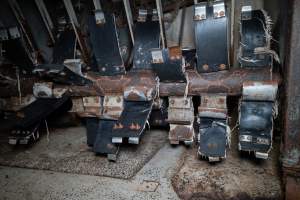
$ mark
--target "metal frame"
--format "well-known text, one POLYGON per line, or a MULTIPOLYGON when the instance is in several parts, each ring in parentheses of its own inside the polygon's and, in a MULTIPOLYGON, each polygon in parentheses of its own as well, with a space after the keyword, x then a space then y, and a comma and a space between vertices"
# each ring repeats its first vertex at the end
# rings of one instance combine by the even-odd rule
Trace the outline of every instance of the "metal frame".
POLYGON ((37 6, 42 18, 47 29, 51 39, 54 44, 55 42, 55 38, 52 32, 52 31, 54 28, 53 22, 52 21, 45 4, 44 5, 44 0, 35 0, 35 2, 37 6))
POLYGON ((132 12, 130 4, 130 0, 123 0, 123 2, 126 14, 128 24, 129 28, 132 41, 133 46, 134 45, 134 41, 133 26, 133 21, 132 12))
POLYGON ((78 21, 77 17, 72 4, 71 0, 63 0, 64 4, 66 9, 71 22, 73 28, 79 45, 81 50, 82 50, 83 54, 86 60, 88 57, 88 52, 86 47, 83 41, 80 36, 78 29, 80 26, 79 22, 78 21))

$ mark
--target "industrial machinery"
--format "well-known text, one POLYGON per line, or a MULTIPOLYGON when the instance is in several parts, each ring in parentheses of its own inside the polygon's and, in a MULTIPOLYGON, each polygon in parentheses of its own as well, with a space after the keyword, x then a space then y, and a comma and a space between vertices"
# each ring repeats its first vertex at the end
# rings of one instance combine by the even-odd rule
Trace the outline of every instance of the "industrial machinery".
POLYGON ((75 113, 84 120, 87 131, 87 143, 95 153, 107 155, 109 160, 116 160, 120 146, 124 143, 138 145, 147 128, 151 126, 169 126, 169 144, 177 145, 183 143, 189 147, 197 143, 199 157, 215 162, 226 158, 226 152, 231 143, 231 131, 228 120, 228 96, 240 96, 239 113, 239 143, 237 149, 254 153, 257 158, 267 159, 272 144, 273 118, 276 114, 276 105, 277 93, 280 77, 278 73, 273 72, 273 60, 278 61, 278 56, 270 47, 271 33, 271 22, 266 12, 261 10, 254 10, 249 6, 242 7, 240 34, 240 45, 238 59, 240 66, 233 69, 230 58, 230 12, 225 1, 191 2, 179 3, 179 7, 189 7, 194 12, 189 19, 183 16, 181 21, 188 21, 189 29, 182 27, 184 23, 179 26, 179 42, 175 45, 169 43, 173 36, 166 34, 167 23, 176 30, 172 24, 178 22, 166 22, 164 16, 169 11, 165 9, 171 2, 158 0, 146 3, 127 0, 120 1, 79 0, 3 0, 0 4, 0 22, 1 82, 0 86, 1 110, 7 113, 15 113, 14 118, 16 122, 9 138, 9 143, 14 145, 25 144, 36 141, 39 136, 39 127, 52 112, 64 106, 69 100, 73 104, 68 112, 75 113), (182 42, 186 38, 191 39, 190 34, 195 39, 187 45, 182 42), (201 98, 199 108, 194 101, 194 97, 201 98))

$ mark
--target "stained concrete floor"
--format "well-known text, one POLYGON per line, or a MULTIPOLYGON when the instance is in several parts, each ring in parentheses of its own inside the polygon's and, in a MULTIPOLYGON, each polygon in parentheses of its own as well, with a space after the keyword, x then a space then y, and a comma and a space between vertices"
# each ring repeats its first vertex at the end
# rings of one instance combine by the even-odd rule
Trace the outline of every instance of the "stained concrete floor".
POLYGON ((109 162, 105 156, 96 156, 86 144, 86 131, 84 127, 71 127, 73 128, 58 129, 50 131, 49 139, 45 136, 33 146, 28 148, 22 148, 22 147, 11 149, 8 146, 6 151, 0 152, 0 165, 35 169, 39 169, 78 174, 105 176, 126 179, 130 178, 136 174, 153 156, 157 151, 167 143, 167 132, 154 130, 145 132, 139 145, 124 145, 120 147, 118 157, 116 162, 109 162))
POLYGON ((228 158, 220 163, 212 165, 203 160, 199 160, 196 155, 196 147, 188 148, 181 146, 173 147, 168 144, 166 131, 153 130, 147 132, 142 139, 142 144, 136 147, 130 146, 123 147, 116 163, 108 161, 105 156, 96 156, 85 146, 85 130, 82 126, 65 129, 59 129, 51 131, 49 143, 45 136, 34 146, 26 149, 20 148, 14 149, 5 145, 1 145, 0 152, 0 199, 105 199, 219 199, 280 199, 281 194, 280 181, 278 170, 278 145, 274 147, 271 159, 260 163, 248 156, 244 157, 239 154, 234 143, 228 153, 228 158))

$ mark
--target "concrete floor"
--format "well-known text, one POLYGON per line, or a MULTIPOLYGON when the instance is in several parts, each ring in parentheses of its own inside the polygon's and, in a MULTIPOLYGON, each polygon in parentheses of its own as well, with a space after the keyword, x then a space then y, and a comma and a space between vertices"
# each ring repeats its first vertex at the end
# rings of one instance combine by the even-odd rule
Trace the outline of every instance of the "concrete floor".
POLYGON ((160 149, 167 143, 167 132, 154 130, 150 132, 145 132, 139 145, 122 145, 116 162, 109 162, 105 155, 101 156, 96 156, 86 144, 86 132, 85 127, 70 127, 72 128, 58 129, 50 131, 49 141, 46 136, 42 137, 41 140, 31 147, 27 148, 18 147, 13 149, 6 148, 2 153, 0 150, 0 165, 25 168, 34 169, 50 170, 52 171, 79 174, 103 176, 127 179, 133 177, 156 153, 160 149))
POLYGON ((176 169, 178 161, 185 148, 181 147, 174 149, 167 145, 165 145, 133 178, 129 180, 106 177, 72 174, 40 170, 35 170, 19 168, 3 167, 0 168, 0 199, 66 199, 101 199, 105 200, 120 199, 179 199, 173 189, 170 181, 176 169))
POLYGON ((1 145, 0 152, 0 199, 105 199, 206 199, 279 199, 281 195, 280 180, 278 172, 278 146, 274 147, 271 159, 264 162, 258 162, 249 157, 243 158, 238 152, 234 143, 228 153, 228 158, 220 163, 212 165, 203 160, 199 160, 196 156, 196 147, 188 148, 181 146, 173 147, 168 144, 166 131, 151 130, 147 132, 142 139, 142 143, 136 147, 132 146, 124 146, 116 163, 108 161, 105 156, 96 156, 85 146, 85 130, 82 126, 73 128, 52 130, 49 143, 45 136, 34 146, 26 149, 22 148, 14 149, 5 145, 1 145))

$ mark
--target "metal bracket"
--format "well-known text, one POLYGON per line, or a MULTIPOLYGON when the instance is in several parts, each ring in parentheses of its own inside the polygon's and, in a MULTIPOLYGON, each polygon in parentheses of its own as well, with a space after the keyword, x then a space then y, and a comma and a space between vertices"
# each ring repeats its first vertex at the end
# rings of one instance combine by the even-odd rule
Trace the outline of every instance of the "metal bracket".
POLYGON ((164 63, 163 54, 161 49, 155 49, 151 51, 152 59, 152 63, 156 64, 160 63, 164 63))
POLYGON ((216 2, 215 4, 214 2, 213 8, 214 18, 219 18, 224 17, 226 16, 225 7, 225 3, 223 2, 216 2))
POLYGON ((94 5, 95 9, 95 16, 96 24, 99 25, 103 25, 105 22, 105 18, 103 10, 102 12, 102 7, 100 1, 101 0, 93 0, 94 5))
POLYGON ((205 20, 207 18, 206 9, 206 3, 205 5, 201 4, 197 4, 196 6, 195 4, 195 11, 194 20, 198 21, 203 20, 205 20))
POLYGON ((66 59, 63 64, 72 71, 77 74, 81 76, 83 76, 82 71, 82 60, 80 59, 66 59))
POLYGON ((12 27, 8 29, 9 35, 10 33, 11 39, 21 38, 20 37, 21 35, 17 27, 12 27))
POLYGON ((128 139, 128 143, 131 144, 139 144, 139 137, 129 137, 128 139))
POLYGON ((140 22, 146 22, 147 18, 148 11, 145 9, 139 9, 139 11, 138 15, 139 13, 137 21, 140 22))
POLYGON ((157 9, 153 9, 152 12, 152 21, 159 21, 159 18, 157 9))
POLYGON ((242 8, 241 15, 241 19, 244 20, 251 20, 252 18, 252 12, 251 12, 252 10, 252 6, 243 6, 242 8))
POLYGON ((96 23, 97 25, 101 25, 105 24, 105 18, 104 14, 102 10, 95 10, 95 17, 96 23))
POLYGON ((112 137, 112 143, 114 143, 121 144, 122 142, 122 137, 112 137))
POLYGON ((8 34, 6 29, 1 29, 0 32, 0 41, 4 41, 9 39, 8 34))

